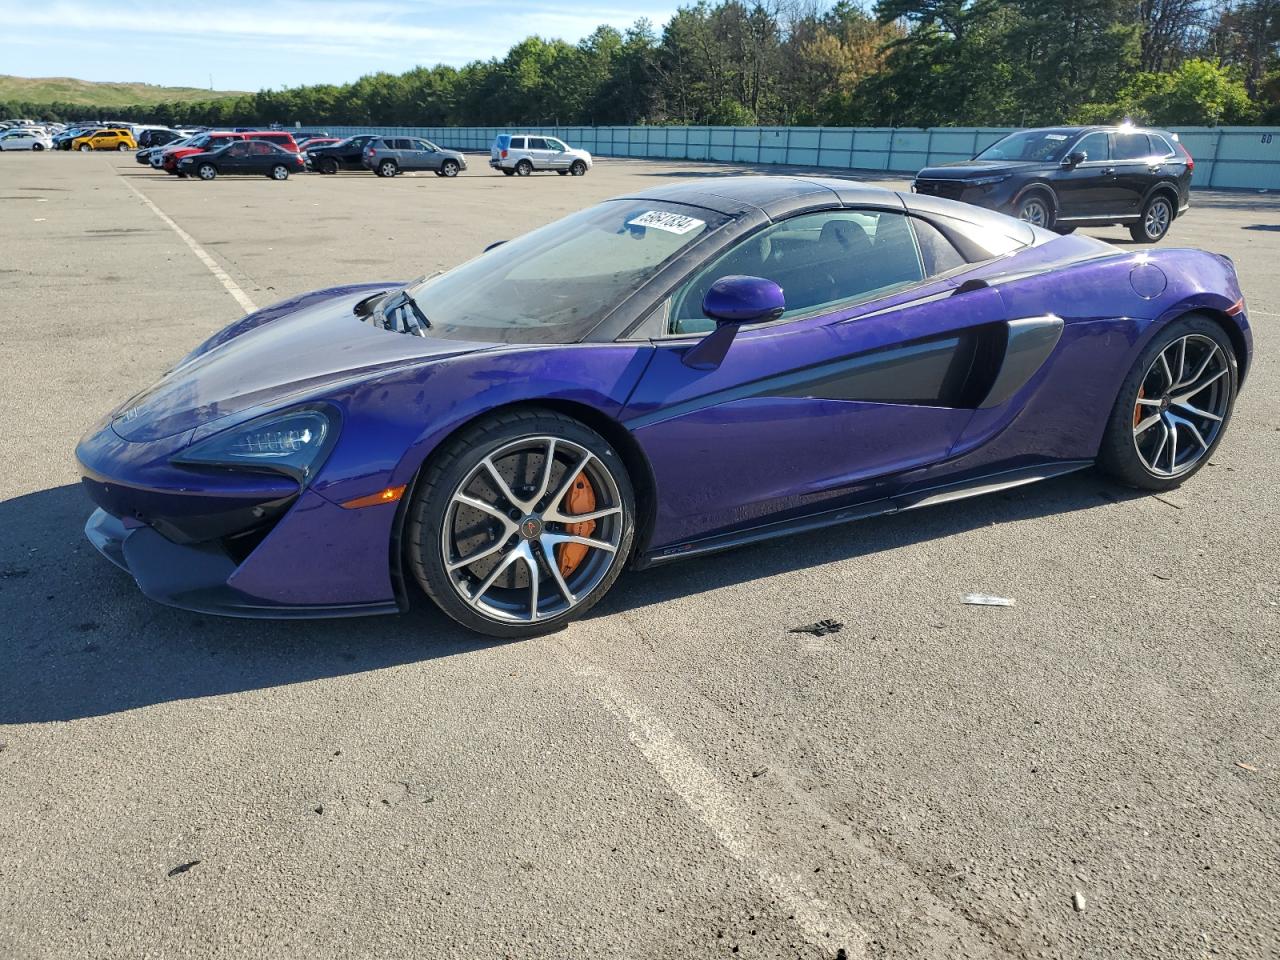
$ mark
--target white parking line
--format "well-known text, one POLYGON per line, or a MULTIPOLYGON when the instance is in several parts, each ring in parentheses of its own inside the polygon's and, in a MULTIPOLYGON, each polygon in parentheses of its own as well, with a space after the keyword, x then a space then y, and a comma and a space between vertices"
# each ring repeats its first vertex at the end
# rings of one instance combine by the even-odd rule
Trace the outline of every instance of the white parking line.
POLYGON ((126 179, 125 184, 166 224, 176 233, 247 313, 254 313, 258 308, 250 298, 202 247, 184 230, 136 187, 126 179))
POLYGON ((869 937, 864 929, 809 889, 797 874, 786 872, 784 864, 770 863, 771 855, 755 835, 749 817, 732 796, 656 714, 632 698, 608 676, 591 668, 566 650, 566 661, 577 675, 588 678, 601 702, 622 722, 629 738, 667 785, 714 835, 720 846, 751 872, 785 906, 806 938, 830 957, 842 949, 849 958, 868 955, 869 937))

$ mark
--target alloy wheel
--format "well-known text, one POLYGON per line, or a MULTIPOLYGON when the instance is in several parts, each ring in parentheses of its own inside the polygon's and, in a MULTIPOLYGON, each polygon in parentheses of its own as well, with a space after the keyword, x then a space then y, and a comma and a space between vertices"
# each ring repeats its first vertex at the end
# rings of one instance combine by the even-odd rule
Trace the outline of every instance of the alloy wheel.
POLYGON ((1047 227, 1050 220, 1050 214, 1048 205, 1042 198, 1035 196, 1025 200, 1020 208, 1019 219, 1038 227, 1047 227))
POLYGON ((201 166, 198 171, 199 177, 203 180, 207 181, 212 180, 216 177, 216 169, 212 166, 207 164, 201 166))
POLYGON ((463 602, 485 618, 508 623, 533 624, 573 611, 604 579, 615 561, 625 529, 623 503, 616 480, 604 462, 584 446, 561 437, 537 436, 512 441, 485 457, 469 471, 450 496, 441 530, 440 550, 451 585, 463 602))
POLYGON ((1147 237, 1153 240, 1158 240, 1166 233, 1169 227, 1172 214, 1171 207, 1168 201, 1162 198, 1158 198, 1149 205, 1143 220, 1143 227, 1147 237))
POLYGON ((1214 445, 1228 413, 1231 397, 1230 365, 1222 347, 1208 336, 1191 334, 1174 340, 1160 352, 1143 377, 1133 411, 1133 440, 1140 462, 1154 477, 1167 478, 1180 476, 1192 470, 1214 445))

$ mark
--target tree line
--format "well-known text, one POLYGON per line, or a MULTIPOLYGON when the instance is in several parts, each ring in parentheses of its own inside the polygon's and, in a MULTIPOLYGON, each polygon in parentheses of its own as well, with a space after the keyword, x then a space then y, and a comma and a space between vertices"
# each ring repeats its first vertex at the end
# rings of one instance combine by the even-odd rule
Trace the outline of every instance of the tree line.
MULTIPOLYGON (((846 0, 831 5, 814 0, 702 1, 679 9, 660 31, 643 18, 624 31, 603 25, 577 44, 534 36, 515 44, 504 57, 453 66, 421 66, 402 74, 373 73, 345 85, 309 85, 205 101, 164 103, 111 109, 111 115, 147 122, 217 126, 282 123, 423 126, 672 124, 878 126, 1019 125, 1132 120, 1162 124, 1237 124, 1280 121, 1280 0, 877 0, 871 8, 846 0)), ((0 115, 68 119, 93 117, 103 111, 71 103, 36 104, 0 102, 0 115)))

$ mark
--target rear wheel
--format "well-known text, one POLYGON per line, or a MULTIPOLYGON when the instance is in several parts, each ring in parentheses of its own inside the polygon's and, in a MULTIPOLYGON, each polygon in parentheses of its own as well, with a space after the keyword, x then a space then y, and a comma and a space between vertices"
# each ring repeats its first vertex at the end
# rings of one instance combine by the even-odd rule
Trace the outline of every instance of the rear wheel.
POLYGON ((498 415, 482 420, 448 443, 428 464, 409 507, 407 537, 408 562, 423 590, 450 617, 469 628, 493 636, 515 639, 550 632, 585 614, 609 590, 624 565, 634 537, 634 493, 622 460, 605 439, 574 419, 549 411, 528 410, 498 415))
POLYGON ((1232 413, 1238 380, 1237 362, 1229 338, 1218 324, 1206 317, 1192 314, 1172 322, 1143 350, 1121 388, 1100 449, 1099 462, 1103 469, 1126 484, 1159 491, 1176 487, 1205 464, 1221 440, 1232 413))
POLYGON ((583 176, 587 172, 587 168, 585 162, 581 160, 576 160, 571 166, 570 171, 573 176, 583 176))
POLYGON ((529 160, 525 159, 518 162, 515 168, 515 173, 522 177, 529 177, 533 172, 533 165, 529 160))
POLYGON ((284 164, 276 164, 271 169, 269 175, 273 180, 280 181, 287 180, 289 176, 289 170, 284 164))
POLYGON ((1174 206, 1166 194, 1161 193, 1151 198, 1144 207, 1140 220, 1129 227, 1132 240, 1141 243, 1155 243, 1164 237, 1168 231, 1174 218, 1174 206))
POLYGON ((1077 228, 1073 226, 1059 226, 1055 225, 1053 228, 1054 232, 1064 236, 1073 234, 1077 228))
POLYGON ((217 175, 217 169, 211 164, 206 163, 200 165, 197 171, 198 175, 202 180, 209 181, 214 180, 217 175))
POLYGON ((456 160, 444 160, 440 170, 442 176, 451 178, 458 175, 460 168, 456 160))
POLYGON ((388 160, 380 163, 377 168, 377 172, 379 176, 388 178, 393 177, 397 174, 398 170, 397 165, 392 161, 388 160))
POLYGON ((339 173, 339 166, 337 161, 331 158, 325 158, 320 161, 317 167, 320 173, 330 175, 339 173))

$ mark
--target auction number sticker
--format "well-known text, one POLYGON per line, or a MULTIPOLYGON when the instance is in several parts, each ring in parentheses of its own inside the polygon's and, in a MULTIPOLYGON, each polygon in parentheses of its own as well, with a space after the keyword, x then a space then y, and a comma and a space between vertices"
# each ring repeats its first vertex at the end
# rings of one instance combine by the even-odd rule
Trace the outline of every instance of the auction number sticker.
POLYGON ((1064 141, 1068 139, 1067 135, 1055 134, 1047 134, 1045 137, 1046 140, 1053 141, 1064 141))
POLYGON ((668 212, 652 210, 643 213, 626 222, 630 226, 659 229, 677 235, 684 235, 705 225, 705 221, 684 215, 668 212))

